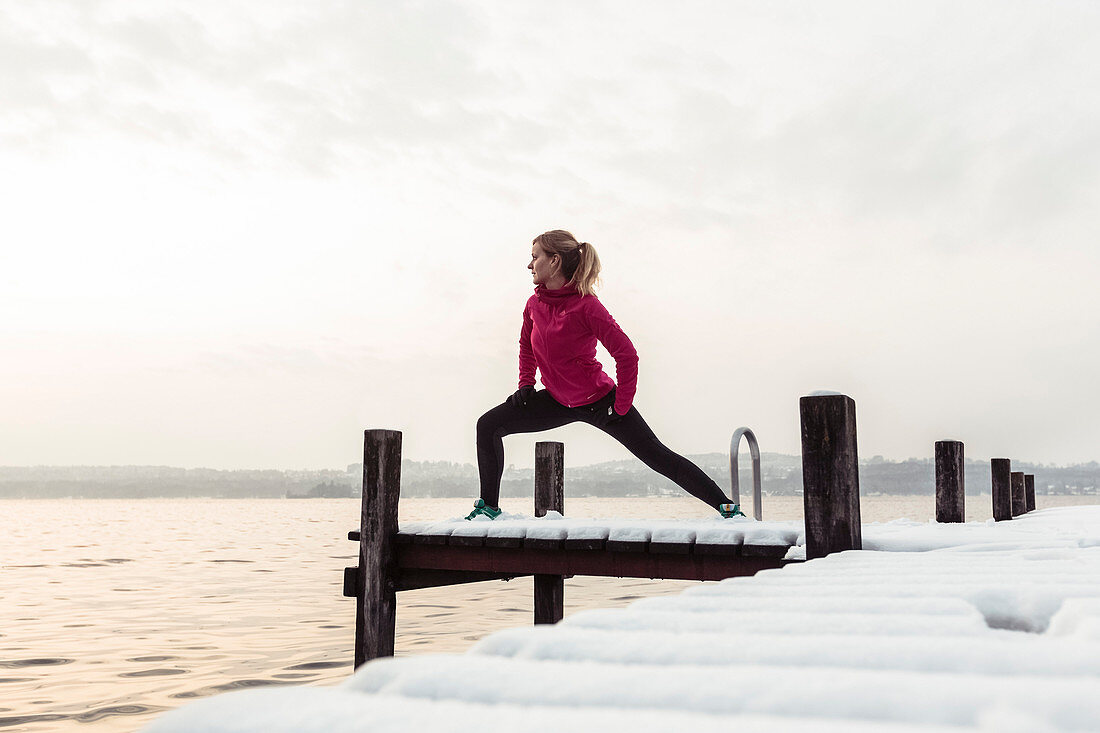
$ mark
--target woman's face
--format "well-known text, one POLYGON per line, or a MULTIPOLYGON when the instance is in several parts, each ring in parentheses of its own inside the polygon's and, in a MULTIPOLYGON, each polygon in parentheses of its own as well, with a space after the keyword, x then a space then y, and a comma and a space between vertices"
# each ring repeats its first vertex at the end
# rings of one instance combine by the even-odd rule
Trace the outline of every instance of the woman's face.
POLYGON ((531 261, 528 267, 532 272, 534 285, 547 285, 555 275, 560 274, 560 257, 556 255, 550 255, 537 244, 532 244, 531 261))

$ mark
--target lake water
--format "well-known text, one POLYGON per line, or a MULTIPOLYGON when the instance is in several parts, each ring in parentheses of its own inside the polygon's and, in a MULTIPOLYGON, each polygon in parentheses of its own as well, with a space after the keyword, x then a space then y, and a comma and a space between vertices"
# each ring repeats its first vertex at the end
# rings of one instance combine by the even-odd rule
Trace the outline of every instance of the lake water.
MULTIPOLYGON (((170 500, 0 500, 0 599, 0 731, 133 731, 162 711, 220 691, 263 685, 336 683, 352 672, 355 601, 342 597, 342 568, 356 563, 357 546, 345 537, 358 524, 359 500, 170 500)), ((531 623, 532 587, 530 578, 399 593, 397 653, 457 652, 496 629, 531 623)), ((640 597, 676 593, 692 582, 576 578, 566 581, 566 615, 585 608, 622 606, 640 597)), ((566 499, 566 515, 588 517, 709 517, 713 511, 691 498, 566 499)), ((932 496, 863 497, 863 522, 932 518, 935 509, 932 496)), ((401 521, 459 516, 468 511, 470 500, 406 499, 401 504, 401 521)), ((800 497, 764 497, 764 519, 801 519, 800 497)), ((968 498, 968 520, 989 519, 989 496, 968 498)), ((1097 497, 1039 497, 1038 508, 1097 502, 1097 497)), ((530 511, 529 507, 507 505, 508 511, 530 511)))

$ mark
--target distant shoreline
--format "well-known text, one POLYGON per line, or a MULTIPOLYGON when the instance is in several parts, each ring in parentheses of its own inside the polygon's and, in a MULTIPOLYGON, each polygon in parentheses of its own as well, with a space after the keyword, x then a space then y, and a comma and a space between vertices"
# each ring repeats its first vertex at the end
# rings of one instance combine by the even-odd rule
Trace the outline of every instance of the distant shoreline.
MULTIPOLYGON (((0 467, 0 498, 42 499, 101 498, 130 499, 163 498, 295 498, 311 496, 348 497, 358 495, 362 481, 361 464, 354 463, 345 468, 310 471, 188 469, 160 466, 0 467)), ((571 496, 607 497, 680 495, 679 487, 633 459, 566 468, 566 480, 571 496)), ((476 465, 441 461, 407 461, 402 461, 402 494, 407 497, 452 498, 476 496, 479 483, 476 465)), ((886 460, 878 456, 860 462, 860 491, 865 495, 927 495, 934 492, 934 464, 932 459, 886 460)), ((1063 496, 1100 496, 1100 464, 1094 462, 1064 467, 1013 461, 1013 469, 1035 475, 1036 495, 1063 496)), ((802 488, 800 456, 764 452, 761 456, 762 483, 765 494, 780 496, 800 495, 802 488)), ((728 456, 720 452, 688 456, 725 490, 730 488, 728 456)), ((533 482, 533 470, 508 467, 503 474, 502 493, 504 497, 529 495, 533 482)), ((966 466, 967 496, 977 496, 990 490, 989 461, 969 459, 966 466)), ((741 460, 740 481, 742 491, 752 483, 747 460, 741 460)))

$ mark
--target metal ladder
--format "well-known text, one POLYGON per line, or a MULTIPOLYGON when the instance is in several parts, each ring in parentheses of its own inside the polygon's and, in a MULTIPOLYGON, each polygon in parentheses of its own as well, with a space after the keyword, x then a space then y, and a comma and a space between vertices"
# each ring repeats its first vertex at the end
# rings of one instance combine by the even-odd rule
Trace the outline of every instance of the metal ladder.
POLYGON ((752 430, 747 427, 741 427, 736 430, 731 438, 729 464, 730 470, 732 499, 735 504, 740 504, 740 497, 738 467, 738 449, 742 436, 747 439, 749 446, 752 462, 754 517, 758 521, 762 519, 761 502, 761 480, 760 457, 758 442, 752 430))

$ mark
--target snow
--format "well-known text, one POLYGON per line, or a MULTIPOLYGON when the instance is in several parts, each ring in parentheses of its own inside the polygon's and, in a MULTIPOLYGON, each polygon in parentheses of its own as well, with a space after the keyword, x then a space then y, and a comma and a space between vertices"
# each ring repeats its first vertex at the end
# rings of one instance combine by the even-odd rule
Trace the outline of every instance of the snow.
POLYGON ((744 544, 790 546, 804 541, 802 523, 798 521, 776 521, 758 522, 750 518, 740 517, 729 519, 717 518, 692 521, 585 518, 565 518, 553 511, 545 517, 510 515, 503 519, 479 521, 467 521, 460 517, 442 521, 408 523, 401 525, 401 531, 406 534, 475 537, 528 537, 544 539, 643 541, 670 543, 695 541, 706 544, 744 544))
MULTIPOLYGON (((148 731, 412 731, 578 730, 901 731, 1100 731, 1100 533, 1100 506, 1037 511, 1011 522, 950 525, 901 521, 863 526, 864 550, 840 553, 748 577, 695 585, 677 596, 641 600, 624 609, 580 611, 554 626, 508 629, 492 634, 464 655, 427 655, 371 661, 339 687, 241 691, 199 701, 157 718, 148 731)), ((503 524, 477 523, 488 532, 544 531, 557 538, 592 534, 627 540, 688 537, 784 543, 802 536, 799 524, 724 520, 676 523, 518 518, 503 524)))
MULTIPOLYGON (((314 731, 328 733, 405 733, 422 730, 432 733, 516 733, 556 733, 591 730, 607 731, 628 730, 632 733, 665 733, 680 729, 701 733, 765 733, 782 730, 792 733, 959 733, 957 728, 917 725, 751 714, 715 715, 702 711, 661 711, 645 708, 635 710, 590 708, 582 709, 536 705, 525 706, 503 703, 490 706, 460 701, 418 700, 413 705, 407 698, 389 695, 366 695, 340 687, 283 687, 240 691, 199 700, 159 718, 143 730, 147 733, 203 732, 208 733, 293 733, 314 731)), ((990 733, 1004 729, 989 727, 990 733)))
MULTIPOLYGON (((400 531, 410 534, 476 537, 536 538, 547 539, 647 541, 666 543, 736 544, 792 546, 787 559, 804 559, 805 530, 801 521, 756 521, 747 517, 690 520, 567 518, 552 511, 545 517, 510 514, 498 520, 466 521, 460 517, 441 521, 405 523, 400 531)), ((1000 550, 1076 548, 1100 545, 1100 531, 1094 529, 1100 518, 1090 513, 1091 507, 1073 507, 1033 512, 1008 522, 974 522, 963 524, 942 524, 901 519, 885 523, 869 523, 862 526, 863 550, 913 553, 948 548, 990 551, 1000 550)))

